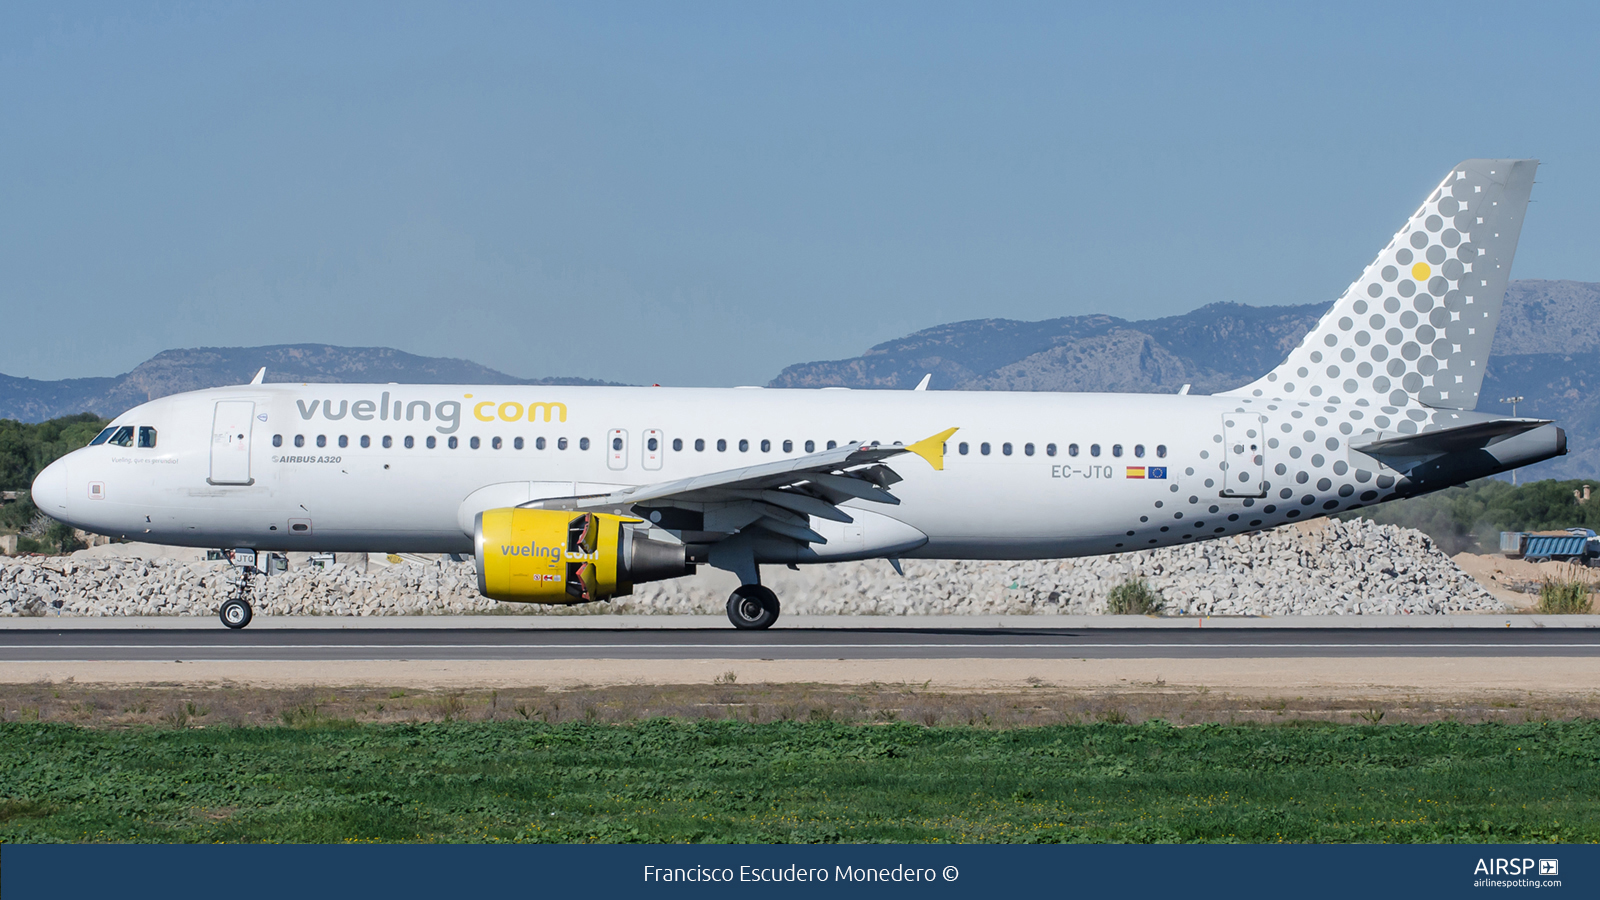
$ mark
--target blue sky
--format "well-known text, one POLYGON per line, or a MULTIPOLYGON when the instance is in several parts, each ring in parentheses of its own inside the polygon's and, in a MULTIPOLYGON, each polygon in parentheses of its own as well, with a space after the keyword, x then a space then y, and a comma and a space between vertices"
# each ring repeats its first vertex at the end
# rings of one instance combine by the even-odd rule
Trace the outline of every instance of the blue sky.
POLYGON ((1455 162, 1473 156, 1532 156, 1544 161, 1512 277, 1600 280, 1596 217, 1600 204, 1600 18, 1586 5, 1377 4, 1137 5, 866 3, 414 4, 411 3, 6 4, 0 12, 0 373, 45 378, 119 374, 164 348, 326 342, 468 358, 511 373, 702 385, 765 383, 788 363, 856 355, 874 343, 945 321, 989 317, 1033 319, 1098 312, 1147 319, 1223 300, 1262 305, 1331 301, 1455 162))

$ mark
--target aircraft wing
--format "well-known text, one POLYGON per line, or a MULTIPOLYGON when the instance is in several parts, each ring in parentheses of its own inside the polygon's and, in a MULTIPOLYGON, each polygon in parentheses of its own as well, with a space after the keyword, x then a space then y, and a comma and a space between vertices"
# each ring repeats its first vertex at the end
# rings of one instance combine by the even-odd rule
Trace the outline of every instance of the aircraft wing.
POLYGON ((839 505, 853 498, 895 506, 900 501, 888 490, 902 479, 885 461, 907 453, 923 457, 937 470, 943 469, 943 444, 957 429, 953 428, 909 445, 851 445, 784 460, 671 481, 623 488, 609 493, 544 499, 526 503, 525 507, 591 511, 626 511, 697 541, 714 540, 752 527, 803 542, 826 543, 826 539, 809 527, 809 515, 846 523, 854 521, 839 505))

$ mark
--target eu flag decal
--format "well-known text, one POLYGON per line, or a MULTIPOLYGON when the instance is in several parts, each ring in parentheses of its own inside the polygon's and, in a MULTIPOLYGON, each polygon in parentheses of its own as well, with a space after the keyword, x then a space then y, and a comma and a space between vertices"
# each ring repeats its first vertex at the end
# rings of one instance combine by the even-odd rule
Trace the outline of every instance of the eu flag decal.
POLYGON ((1131 479, 1144 479, 1146 476, 1146 467, 1126 467, 1126 478, 1131 479))
POLYGON ((1156 479, 1165 480, 1167 477, 1167 471, 1166 467, 1150 467, 1146 470, 1148 479, 1156 479))

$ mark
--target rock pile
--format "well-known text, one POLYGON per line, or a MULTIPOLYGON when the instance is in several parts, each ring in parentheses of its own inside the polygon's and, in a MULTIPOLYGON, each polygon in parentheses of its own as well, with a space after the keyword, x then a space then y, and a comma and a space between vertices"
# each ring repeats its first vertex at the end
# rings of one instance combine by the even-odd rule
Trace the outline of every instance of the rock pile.
MULTIPOLYGON (((1505 608, 1419 532, 1358 519, 1347 522, 1319 521, 1204 543, 1112 556, 1021 562, 906 561, 904 579, 882 561, 807 567, 797 572, 769 566, 766 581, 778 592, 787 614, 990 614, 1035 615, 1104 613, 1109 590, 1130 578, 1143 578, 1165 598, 1169 615, 1308 615, 1431 614, 1498 611, 1505 608)), ((259 615, 394 615, 511 612, 537 614, 720 614, 735 582, 724 573, 705 570, 695 577, 639 586, 633 596, 569 608, 502 604, 478 596, 473 564, 442 560, 406 563, 368 572, 344 565, 301 569, 255 581, 250 599, 259 615)), ((38 558, 0 562, 0 615, 211 615, 237 590, 237 574, 222 563, 170 560, 38 558)))

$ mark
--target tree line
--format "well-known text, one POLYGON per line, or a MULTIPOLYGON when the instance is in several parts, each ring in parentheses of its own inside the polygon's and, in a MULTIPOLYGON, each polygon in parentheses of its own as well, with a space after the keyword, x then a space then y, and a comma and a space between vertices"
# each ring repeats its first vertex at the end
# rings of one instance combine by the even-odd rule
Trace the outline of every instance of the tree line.
POLYGON ((27 495, 34 477, 50 463, 72 451, 88 444, 110 421, 91 413, 83 413, 38 423, 26 423, 0 418, 0 491, 16 492, 18 499, 0 504, 0 533, 30 532, 19 539, 19 552, 62 552, 72 548, 75 542, 72 528, 61 523, 52 521, 36 521, 40 513, 27 495))
POLYGON ((1583 526, 1600 532, 1600 495, 1584 501, 1585 488, 1600 488, 1600 479, 1546 480, 1515 486, 1501 480, 1488 478, 1414 498, 1391 502, 1345 514, 1340 518, 1365 517, 1381 523, 1415 528, 1428 534, 1447 553, 1498 553, 1500 531, 1544 531, 1583 526))

